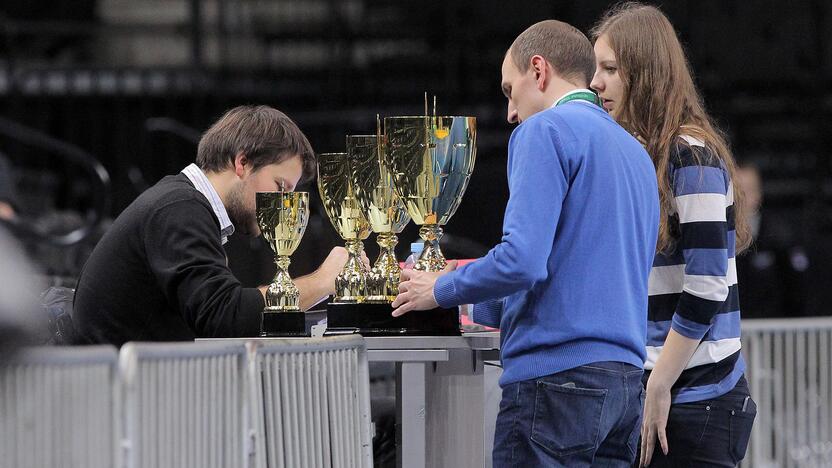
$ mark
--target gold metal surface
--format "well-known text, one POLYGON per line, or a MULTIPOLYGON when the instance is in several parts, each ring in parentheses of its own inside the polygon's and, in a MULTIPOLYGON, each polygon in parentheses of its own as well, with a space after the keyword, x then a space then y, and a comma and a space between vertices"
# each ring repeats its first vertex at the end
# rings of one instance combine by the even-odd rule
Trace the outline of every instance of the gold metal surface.
POLYGON ((387 150, 381 155, 383 165, 391 173, 396 193, 404 203, 408 212, 416 224, 421 225, 420 236, 425 242, 425 247, 413 269, 429 271, 441 271, 447 264, 438 244, 443 232, 441 226, 445 225, 458 208, 474 167, 476 156, 476 121, 475 117, 449 116, 425 116, 388 117, 384 119, 384 130, 387 140, 387 150))
POLYGON ((335 280, 335 302, 362 302, 366 295, 366 281, 368 272, 361 260, 363 249, 363 241, 369 234, 369 224, 356 199, 351 181, 349 162, 346 153, 323 153, 318 155, 318 188, 326 212, 332 224, 346 244, 349 255, 347 262, 335 280))
POLYGON ((403 204, 395 193, 390 172, 380 164, 380 154, 384 152, 386 147, 384 137, 377 135, 351 135, 346 137, 346 142, 352 186, 360 207, 367 218, 373 231, 378 233, 377 240, 380 247, 379 256, 367 278, 367 302, 392 302, 398 293, 398 285, 400 281, 401 269, 396 259, 394 249, 398 241, 396 234, 400 233, 409 221, 410 217, 403 204))
POLYGON ((308 220, 309 209, 307 192, 257 192, 256 197, 256 215, 259 226, 270 246, 276 255, 277 271, 273 281, 269 286, 266 293, 266 307, 263 313, 295 312, 299 310, 299 292, 288 273, 289 257, 296 249, 305 231, 308 220))

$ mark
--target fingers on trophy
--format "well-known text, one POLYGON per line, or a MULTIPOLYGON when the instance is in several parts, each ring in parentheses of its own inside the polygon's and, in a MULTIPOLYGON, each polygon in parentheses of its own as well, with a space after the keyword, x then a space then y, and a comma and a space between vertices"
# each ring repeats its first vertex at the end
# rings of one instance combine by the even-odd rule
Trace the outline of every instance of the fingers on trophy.
POLYGON ((299 291, 289 275, 288 268, 290 261, 289 257, 297 248, 305 231, 309 215, 309 198, 307 192, 257 192, 256 197, 256 214, 259 227, 276 256, 277 271, 273 281, 268 287, 266 293, 266 305, 263 316, 263 324, 261 334, 266 335, 283 334, 287 332, 304 332, 304 316, 299 307, 299 291), (297 327, 299 322, 300 330, 288 329, 297 327))

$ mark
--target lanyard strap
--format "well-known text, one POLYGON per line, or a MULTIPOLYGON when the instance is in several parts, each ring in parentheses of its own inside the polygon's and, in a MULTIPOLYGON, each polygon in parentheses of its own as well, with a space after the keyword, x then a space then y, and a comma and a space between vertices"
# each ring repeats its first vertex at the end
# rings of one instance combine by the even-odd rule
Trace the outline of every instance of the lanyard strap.
POLYGON ((556 106, 561 105, 568 102, 576 100, 583 100, 591 103, 596 105, 600 105, 597 95, 589 91, 578 91, 570 94, 560 99, 555 105, 556 106))

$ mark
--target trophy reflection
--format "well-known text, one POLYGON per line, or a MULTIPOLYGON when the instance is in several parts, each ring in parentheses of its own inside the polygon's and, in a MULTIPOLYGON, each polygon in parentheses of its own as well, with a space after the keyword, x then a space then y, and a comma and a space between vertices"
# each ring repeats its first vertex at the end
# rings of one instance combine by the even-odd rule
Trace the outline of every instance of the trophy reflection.
POLYGON ((395 255, 394 249, 398 241, 397 236, 409 221, 410 218, 403 204, 394 192, 391 175, 381 164, 380 156, 385 150, 384 137, 380 135, 349 135, 346 139, 351 181, 355 196, 373 231, 377 233, 377 242, 380 247, 379 256, 367 278, 367 302, 391 303, 398 294, 398 285, 401 279, 401 269, 395 255))
POLYGON ((318 187, 325 210, 333 226, 344 241, 349 257, 344 267, 336 278, 334 303, 354 303, 363 302, 366 296, 366 284, 368 272, 361 260, 363 249, 363 241, 369 234, 369 225, 356 200, 350 177, 347 153, 323 153, 318 155, 318 187))
POLYGON ((447 264, 438 244, 443 233, 442 226, 446 224, 458 208, 474 167, 476 156, 476 121, 475 117, 451 116, 426 116, 388 117, 383 120, 387 147, 382 156, 382 162, 392 176, 396 193, 402 201, 416 224, 421 225, 419 233, 426 245, 413 268, 417 270, 430 271, 442 271, 447 264))
POLYGON ((299 308, 299 292, 288 273, 289 257, 297 248, 305 231, 309 213, 308 192, 257 192, 256 197, 256 215, 259 226, 265 238, 276 255, 277 271, 273 281, 267 288, 261 333, 264 336, 305 334, 305 315, 299 308))

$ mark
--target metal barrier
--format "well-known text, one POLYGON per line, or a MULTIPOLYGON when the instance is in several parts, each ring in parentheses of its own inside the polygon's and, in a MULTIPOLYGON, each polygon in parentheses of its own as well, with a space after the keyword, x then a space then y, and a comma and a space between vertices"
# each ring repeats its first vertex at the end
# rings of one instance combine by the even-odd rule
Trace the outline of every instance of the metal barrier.
POLYGON ((23 468, 63 467, 70 468, 110 468, 116 465, 116 443, 118 439, 117 418, 119 411, 118 384, 116 368, 117 352, 111 345, 77 348, 59 348, 55 347, 33 348, 25 350, 6 367, 0 369, 0 468, 23 468))
POLYGON ((369 378, 365 342, 360 336, 299 340, 285 340, 251 343, 250 376, 256 428, 256 468, 307 468, 372 467, 372 428, 370 418, 369 378))
POLYGON ((179 468, 183 467, 222 468, 248 467, 249 451, 246 443, 249 434, 246 373, 246 346, 242 343, 190 343, 129 343, 122 347, 120 355, 121 374, 124 386, 124 428, 123 457, 127 468, 179 468))
POLYGON ((759 407, 746 457, 742 466, 755 468, 832 467, 832 316, 816 318, 771 320, 765 319, 743 321, 743 351, 747 360, 747 375, 752 396, 759 407))

